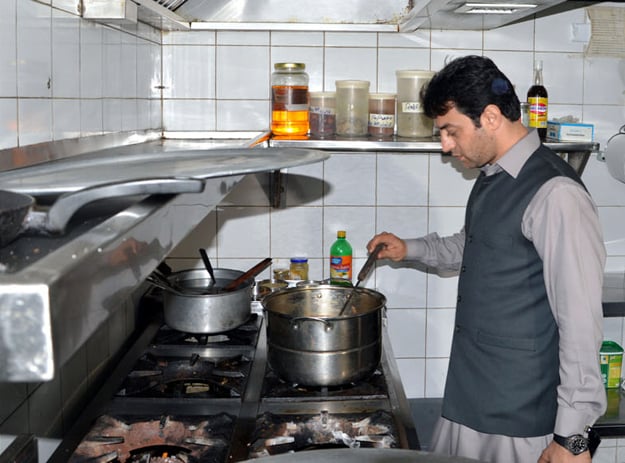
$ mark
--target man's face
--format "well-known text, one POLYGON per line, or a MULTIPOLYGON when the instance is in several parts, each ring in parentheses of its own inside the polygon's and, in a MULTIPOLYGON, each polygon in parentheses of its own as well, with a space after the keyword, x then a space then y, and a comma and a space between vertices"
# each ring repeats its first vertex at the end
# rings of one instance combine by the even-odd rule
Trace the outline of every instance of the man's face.
POLYGON ((496 156, 494 140, 492 136, 484 127, 476 128, 471 119, 458 111, 453 106, 445 115, 436 117, 434 122, 440 131, 441 143, 443 152, 449 152, 455 157, 459 159, 465 167, 470 168, 480 167, 493 161, 496 156))

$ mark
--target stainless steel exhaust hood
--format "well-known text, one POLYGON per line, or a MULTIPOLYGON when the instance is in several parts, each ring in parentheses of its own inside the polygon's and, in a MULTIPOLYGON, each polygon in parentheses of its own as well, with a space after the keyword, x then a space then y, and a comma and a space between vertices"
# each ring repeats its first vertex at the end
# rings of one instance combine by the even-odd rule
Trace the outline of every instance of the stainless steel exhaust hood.
POLYGON ((131 17, 136 12, 136 17, 124 19, 145 22, 163 30, 203 29, 208 30, 291 30, 314 31, 384 31, 411 32, 417 29, 448 29, 485 30, 528 19, 582 7, 601 2, 556 0, 512 0, 507 2, 488 0, 477 2, 460 0, 261 0, 82 0, 83 17, 106 22, 109 15, 108 21, 119 22, 117 12, 131 11, 131 17))

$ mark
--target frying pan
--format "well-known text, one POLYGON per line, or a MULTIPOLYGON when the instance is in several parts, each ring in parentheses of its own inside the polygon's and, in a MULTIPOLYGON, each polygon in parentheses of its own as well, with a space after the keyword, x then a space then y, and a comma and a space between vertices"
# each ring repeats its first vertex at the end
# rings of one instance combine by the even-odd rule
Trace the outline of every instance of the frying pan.
POLYGON ((179 178, 166 177, 140 179, 96 185, 73 192, 61 195, 47 211, 35 211, 35 198, 29 195, 18 193, 8 190, 0 190, 0 247, 7 245, 26 230, 46 234, 63 233, 67 224, 75 213, 82 207, 94 201, 107 198, 138 195, 196 193, 203 191, 204 183, 201 179, 179 178))

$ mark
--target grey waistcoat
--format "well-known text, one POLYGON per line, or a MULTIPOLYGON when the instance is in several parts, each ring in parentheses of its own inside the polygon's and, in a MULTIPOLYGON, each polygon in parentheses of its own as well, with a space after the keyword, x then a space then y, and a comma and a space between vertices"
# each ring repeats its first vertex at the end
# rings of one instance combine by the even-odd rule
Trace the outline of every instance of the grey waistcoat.
POLYGON ((477 179, 468 201, 465 222, 466 239, 459 282, 455 327, 442 413, 444 417, 481 432, 520 437, 542 436, 553 432, 557 406, 558 366, 558 330, 548 302, 543 276, 543 264, 532 243, 523 236, 521 226, 523 213, 539 188, 552 177, 562 175, 581 181, 572 167, 542 145, 529 159, 515 180, 505 171, 487 177, 482 174, 477 179))

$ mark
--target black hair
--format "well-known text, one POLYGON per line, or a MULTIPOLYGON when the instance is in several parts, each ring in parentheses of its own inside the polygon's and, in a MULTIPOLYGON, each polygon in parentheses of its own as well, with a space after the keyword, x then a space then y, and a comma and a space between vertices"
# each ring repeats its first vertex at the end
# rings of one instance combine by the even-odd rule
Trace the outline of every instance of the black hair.
POLYGON ((485 107, 490 104, 496 105, 507 119, 514 121, 520 119, 520 102, 512 84, 505 74, 500 71, 491 59, 484 57, 472 55, 454 59, 432 77, 429 83, 422 88, 421 95, 425 114, 431 118, 444 115, 453 107, 471 119, 476 127, 480 127, 480 117, 485 107))

